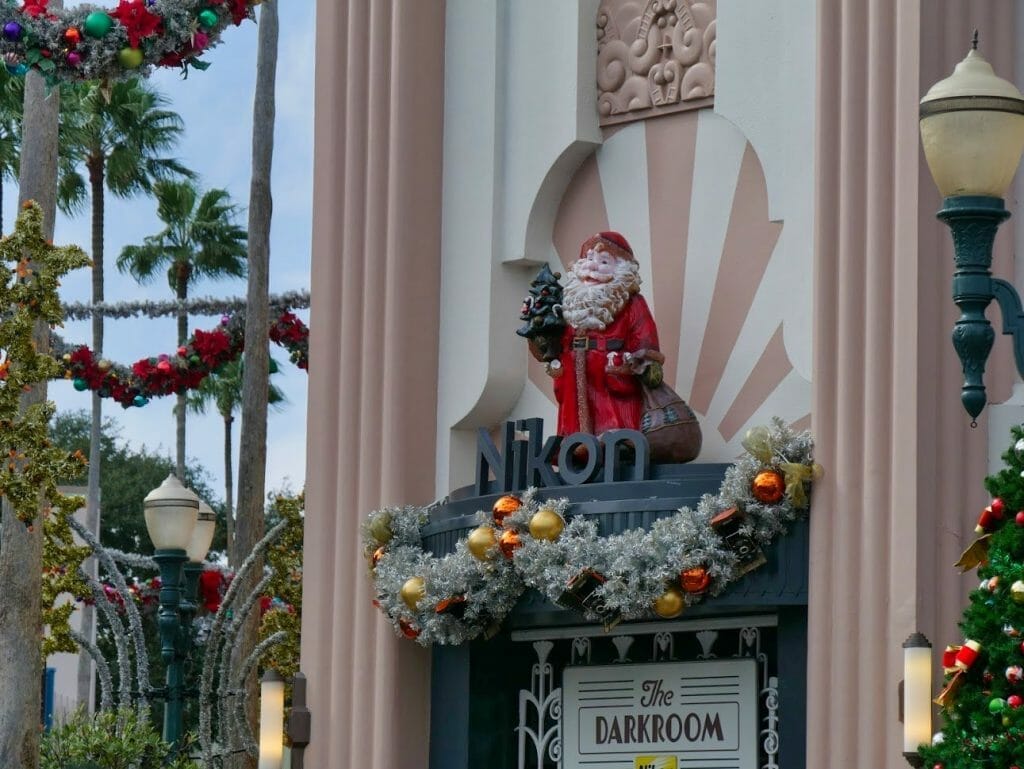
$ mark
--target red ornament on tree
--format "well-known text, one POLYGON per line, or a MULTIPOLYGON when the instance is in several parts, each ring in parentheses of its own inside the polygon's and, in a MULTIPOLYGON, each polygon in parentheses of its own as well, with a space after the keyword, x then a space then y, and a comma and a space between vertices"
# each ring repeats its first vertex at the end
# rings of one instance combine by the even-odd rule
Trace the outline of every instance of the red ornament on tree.
POLYGON ((764 504, 775 504, 782 500, 785 490, 785 480, 780 472, 773 470, 765 470, 758 473, 755 477, 752 486, 752 495, 760 502, 764 504))
POLYGON ((1005 513, 1005 505, 1002 499, 997 497, 992 499, 989 507, 991 508, 994 515, 1000 520, 1004 519, 1005 513))
POLYGON ((1024 699, 1019 695, 1014 694, 1007 697, 1007 703, 1010 708, 1015 709, 1019 708, 1024 703, 1024 699))
POLYGON ((1015 517, 1015 525, 1024 527, 1024 511, 1018 511, 1015 517))

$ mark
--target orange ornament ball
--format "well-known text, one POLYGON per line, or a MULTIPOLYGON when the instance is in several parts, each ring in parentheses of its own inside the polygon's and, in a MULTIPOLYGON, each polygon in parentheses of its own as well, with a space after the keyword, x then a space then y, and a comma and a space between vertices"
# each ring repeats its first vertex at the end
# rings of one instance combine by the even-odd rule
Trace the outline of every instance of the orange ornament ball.
POLYGON ((506 495, 499 498, 494 504, 492 508, 492 514, 495 522, 499 525, 504 525, 504 519, 508 516, 518 511, 522 506, 522 502, 517 496, 511 495, 506 495))
POLYGON ((764 504, 775 504, 782 500, 785 492, 785 480, 780 472, 773 470, 765 470, 758 473, 755 477, 752 486, 752 492, 755 499, 764 504))
POLYGON ((522 546, 522 542, 518 532, 511 530, 506 530, 501 535, 499 539, 499 547, 501 551, 506 559, 511 559, 515 550, 522 546))
POLYGON ((380 546, 372 553, 371 558, 371 564, 374 569, 376 567, 386 551, 384 546, 380 546))
POLYGON ((707 571, 704 567, 696 567, 682 571, 680 574, 680 582, 683 588, 687 593, 696 594, 705 592, 710 584, 710 577, 707 571))

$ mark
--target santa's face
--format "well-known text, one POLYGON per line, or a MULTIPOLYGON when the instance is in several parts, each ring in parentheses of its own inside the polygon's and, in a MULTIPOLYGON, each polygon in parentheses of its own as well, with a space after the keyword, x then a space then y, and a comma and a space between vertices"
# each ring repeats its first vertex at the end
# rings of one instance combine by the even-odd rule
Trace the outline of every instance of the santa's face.
POLYGON ((611 323, 628 301, 631 294, 639 291, 639 277, 636 263, 630 260, 621 259, 598 248, 590 249, 573 264, 563 295, 563 314, 569 325, 578 330, 603 330, 611 323))
POLYGON ((617 264, 620 260, 615 256, 597 248, 591 248, 578 259, 573 269, 580 281, 588 285, 597 285, 611 282, 615 276, 617 264))

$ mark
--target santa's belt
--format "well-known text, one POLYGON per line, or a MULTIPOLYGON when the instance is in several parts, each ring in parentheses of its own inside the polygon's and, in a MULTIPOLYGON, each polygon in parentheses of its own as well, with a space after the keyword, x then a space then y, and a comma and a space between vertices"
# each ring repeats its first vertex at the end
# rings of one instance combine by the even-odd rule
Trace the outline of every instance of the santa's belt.
POLYGON ((572 344, 572 349, 580 349, 606 351, 617 351, 623 349, 625 345, 624 339, 610 338, 597 338, 581 336, 573 337, 572 344))

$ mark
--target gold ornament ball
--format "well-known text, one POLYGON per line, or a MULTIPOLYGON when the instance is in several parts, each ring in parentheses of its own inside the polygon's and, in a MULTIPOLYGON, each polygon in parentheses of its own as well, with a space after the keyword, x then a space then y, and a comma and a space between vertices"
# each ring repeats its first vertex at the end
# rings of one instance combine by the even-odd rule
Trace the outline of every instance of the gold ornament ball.
POLYGON ((1018 604, 1024 603, 1024 581, 1018 580, 1011 585, 1010 590, 1011 597, 1014 602, 1018 604))
POLYGON ((752 486, 752 492, 755 499, 764 504, 775 504, 782 500, 785 490, 785 481, 780 472, 773 470, 765 470, 758 473, 755 477, 752 486))
POLYGON ((415 576, 408 579, 403 585, 400 591, 400 595, 403 601, 409 609, 415 611, 419 603, 423 598, 425 594, 425 582, 423 577, 415 576))
POLYGON ((565 521, 557 512, 549 508, 543 508, 531 517, 529 524, 530 535, 535 539, 553 542, 561 535, 565 526, 565 521))
POLYGON ((106 359, 102 359, 98 362, 97 366, 99 370, 105 372, 110 370, 112 366, 112 362, 106 359))
POLYGON ((489 525, 481 525, 470 533, 467 539, 467 548, 472 555, 478 560, 484 561, 489 560, 494 557, 494 547, 497 543, 497 536, 494 528, 489 525))
POLYGON ((653 604, 653 610, 660 617, 666 619, 671 619, 680 616, 684 610, 686 605, 682 591, 677 587, 670 585, 663 594, 656 599, 653 604))

